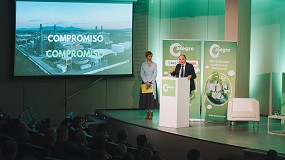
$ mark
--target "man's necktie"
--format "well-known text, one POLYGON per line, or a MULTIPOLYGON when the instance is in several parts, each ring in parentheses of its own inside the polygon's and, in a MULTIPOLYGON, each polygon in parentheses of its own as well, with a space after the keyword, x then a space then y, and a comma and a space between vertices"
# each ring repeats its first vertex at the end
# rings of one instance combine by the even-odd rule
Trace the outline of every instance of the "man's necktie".
POLYGON ((184 77, 184 65, 182 65, 181 70, 181 77, 184 77))

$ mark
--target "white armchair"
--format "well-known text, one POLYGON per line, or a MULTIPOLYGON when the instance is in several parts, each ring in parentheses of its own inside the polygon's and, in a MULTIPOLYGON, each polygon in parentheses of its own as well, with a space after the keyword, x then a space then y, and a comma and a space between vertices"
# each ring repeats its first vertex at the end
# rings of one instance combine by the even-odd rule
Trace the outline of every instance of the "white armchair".
POLYGON ((232 121, 250 121, 259 122, 260 120, 260 112, 259 103, 256 99, 250 98, 231 98, 228 103, 227 114, 227 120, 231 122, 232 121))

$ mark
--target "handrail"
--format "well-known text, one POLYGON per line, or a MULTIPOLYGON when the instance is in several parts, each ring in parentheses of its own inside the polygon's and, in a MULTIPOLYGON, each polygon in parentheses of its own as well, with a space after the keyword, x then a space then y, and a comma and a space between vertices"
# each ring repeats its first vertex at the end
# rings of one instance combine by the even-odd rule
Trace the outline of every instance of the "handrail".
MULTIPOLYGON (((65 99, 65 106, 67 106, 67 103, 69 99, 70 99, 81 92, 88 88, 94 84, 102 80, 104 78, 102 77, 89 84, 83 88, 82 88, 79 90, 75 92, 69 96, 68 95, 65 99)), ((65 91, 66 93, 66 88, 65 91)), ((66 81, 65 82, 66 84, 66 81)))

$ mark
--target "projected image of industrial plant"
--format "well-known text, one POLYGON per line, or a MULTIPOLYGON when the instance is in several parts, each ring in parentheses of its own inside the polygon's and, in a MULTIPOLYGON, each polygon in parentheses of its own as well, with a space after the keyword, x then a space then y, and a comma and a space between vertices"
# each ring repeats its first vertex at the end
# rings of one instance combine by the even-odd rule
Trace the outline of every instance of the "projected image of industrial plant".
POLYGON ((104 30, 103 26, 97 27, 96 25, 93 30, 85 30, 73 27, 64 28, 59 26, 48 26, 44 27, 40 23, 39 28, 19 29, 16 32, 16 50, 17 50, 15 62, 19 69, 16 71, 18 75, 24 75, 28 72, 33 75, 40 75, 44 74, 51 75, 58 75, 65 74, 70 75, 93 74, 101 72, 104 74, 110 74, 109 72, 115 74, 124 72, 131 69, 132 51, 132 44, 130 40, 132 39, 132 29, 120 29, 104 30))

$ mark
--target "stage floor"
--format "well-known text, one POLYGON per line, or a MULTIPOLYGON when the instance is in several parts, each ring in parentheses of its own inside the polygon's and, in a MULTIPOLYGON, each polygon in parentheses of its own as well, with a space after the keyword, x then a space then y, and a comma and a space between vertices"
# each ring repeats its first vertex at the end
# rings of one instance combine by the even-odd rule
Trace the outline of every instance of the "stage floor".
MULTIPOLYGON (((245 148, 261 150, 266 151, 270 149, 274 149, 279 153, 285 154, 285 145, 284 141, 285 137, 281 135, 268 134, 267 130, 268 128, 268 121, 267 116, 261 116, 261 119, 259 123, 247 122, 240 122, 230 126, 226 123, 222 123, 203 121, 190 121, 190 127, 177 128, 173 128, 163 127, 159 126, 159 110, 154 110, 154 116, 152 120, 145 120, 145 110, 100 110, 100 113, 110 118, 134 125, 157 130, 164 132, 197 139, 207 141, 245 148)), ((275 130, 283 130, 284 135, 285 135, 284 128, 284 124, 279 121, 281 120, 270 120, 270 125, 271 129, 275 130)))

